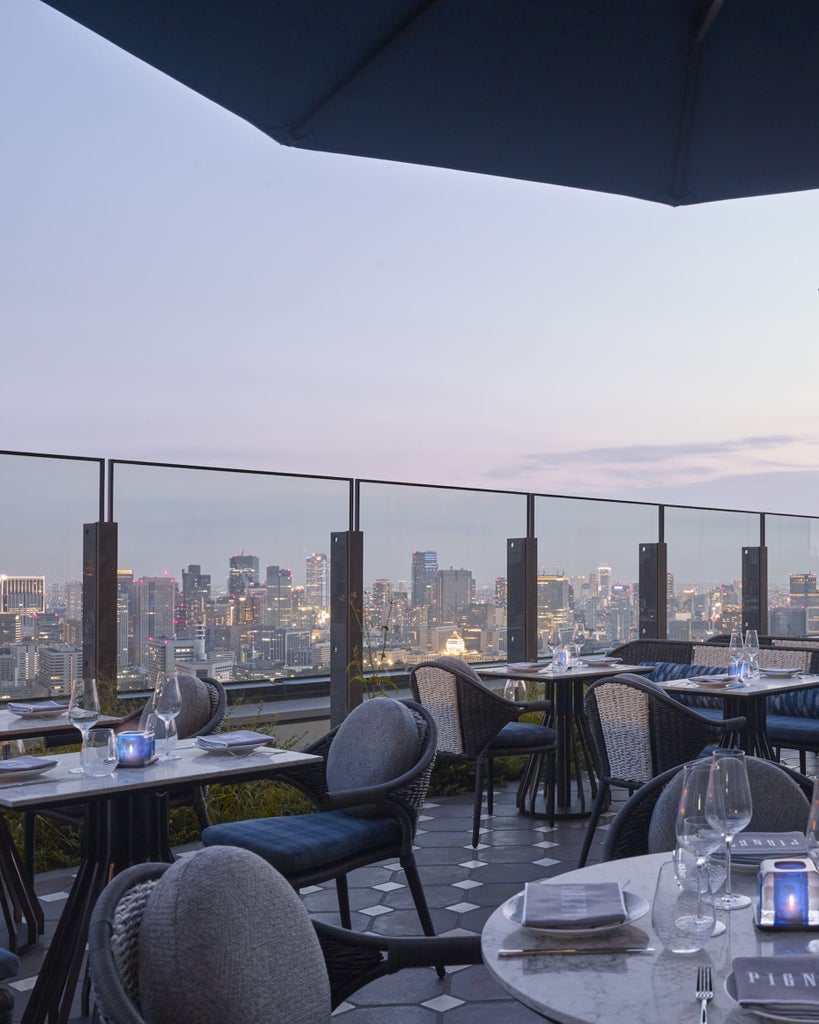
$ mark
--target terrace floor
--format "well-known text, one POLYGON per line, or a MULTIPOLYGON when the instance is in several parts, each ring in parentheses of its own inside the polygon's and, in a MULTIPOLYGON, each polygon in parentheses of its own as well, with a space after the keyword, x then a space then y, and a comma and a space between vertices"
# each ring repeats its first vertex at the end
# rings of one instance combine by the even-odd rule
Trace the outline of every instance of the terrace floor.
MULTIPOLYGON (((560 821, 551 829, 545 821, 516 813, 514 786, 496 790, 494 816, 484 818, 480 844, 474 851, 469 841, 473 797, 469 794, 435 799, 427 803, 417 837, 417 858, 437 933, 479 932, 493 910, 530 880, 553 877, 576 866, 586 827, 586 819, 560 821)), ((451 970, 441 981, 431 969, 409 970, 373 983, 336 1011, 336 1016, 347 1024, 497 1024, 533 1024, 544 1019, 505 994, 480 965, 451 970)), ((349 879, 354 928, 389 935, 420 934, 420 927, 400 866, 388 863, 352 872, 349 879)), ((19 1021, 71 883, 70 870, 39 875, 36 886, 46 914, 46 937, 40 944, 22 954, 22 976, 11 984, 15 992, 15 1021, 19 1021)), ((334 884, 302 890, 305 903, 313 916, 338 924, 334 884)), ((598 858, 605 827, 626 794, 615 790, 613 810, 600 823, 589 863, 598 858)), ((819 761, 809 757, 808 774, 817 775, 819 761)), ((77 1002, 72 1024, 83 1022, 77 1002)), ((798 768, 798 758, 793 754, 786 762, 798 768)))

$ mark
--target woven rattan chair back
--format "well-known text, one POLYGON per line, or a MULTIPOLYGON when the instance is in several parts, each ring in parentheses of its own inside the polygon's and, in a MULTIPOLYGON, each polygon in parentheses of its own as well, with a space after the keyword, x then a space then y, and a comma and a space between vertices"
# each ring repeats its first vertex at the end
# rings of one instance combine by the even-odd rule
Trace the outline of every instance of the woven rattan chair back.
POLYGON ((667 770, 694 759, 707 745, 719 742, 724 727, 672 699, 656 685, 636 675, 625 674, 609 679, 599 680, 588 687, 584 699, 584 711, 592 741, 599 781, 598 791, 578 865, 585 866, 595 830, 611 786, 625 787, 631 792, 667 770))

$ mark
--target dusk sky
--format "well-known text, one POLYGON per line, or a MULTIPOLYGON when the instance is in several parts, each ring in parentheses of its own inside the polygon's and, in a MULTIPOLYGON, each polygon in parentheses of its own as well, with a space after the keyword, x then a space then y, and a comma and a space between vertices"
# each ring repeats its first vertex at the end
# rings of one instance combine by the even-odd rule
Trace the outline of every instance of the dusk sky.
POLYGON ((3 131, 0 336, 3 340, 2 449, 198 464, 813 514, 819 510, 817 391, 819 296, 819 192, 674 208, 629 199, 465 173, 290 150, 35 0, 5 0, 0 7, 0 89, 3 131))

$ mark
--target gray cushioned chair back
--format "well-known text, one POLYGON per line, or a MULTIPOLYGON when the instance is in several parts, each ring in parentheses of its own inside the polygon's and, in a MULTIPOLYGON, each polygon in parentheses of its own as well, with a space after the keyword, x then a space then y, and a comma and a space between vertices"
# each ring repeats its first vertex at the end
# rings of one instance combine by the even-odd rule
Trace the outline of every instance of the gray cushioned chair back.
MULTIPOLYGON (((376 697, 365 701, 350 713, 336 732, 326 758, 326 779, 329 794, 379 785, 399 778, 412 768, 418 758, 420 744, 418 726, 412 712, 401 702, 385 697, 376 697)), ((377 805, 369 808, 352 808, 347 811, 362 816, 380 813, 377 805)))
MULTIPOLYGON (((800 786, 773 762, 752 757, 745 757, 752 797, 753 811, 752 818, 747 830, 754 832, 770 832, 805 831, 810 807, 807 799, 800 786)), ((655 853, 673 850, 676 845, 675 822, 682 789, 683 773, 682 768, 668 784, 657 801, 650 821, 648 842, 649 852, 655 853)))
POLYGON ((184 1020, 203 1024, 327 1024, 331 1016, 329 984, 322 952, 308 915, 296 892, 273 867, 252 852, 233 847, 210 847, 174 863, 156 882, 144 908, 139 933, 139 997, 146 1024, 179 1024, 184 1020))

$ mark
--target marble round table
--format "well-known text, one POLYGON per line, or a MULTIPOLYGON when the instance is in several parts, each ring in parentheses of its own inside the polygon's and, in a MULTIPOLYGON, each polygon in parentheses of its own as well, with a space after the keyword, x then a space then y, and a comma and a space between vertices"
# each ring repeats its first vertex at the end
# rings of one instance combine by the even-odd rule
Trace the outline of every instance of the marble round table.
MULTIPOLYGON (((713 970, 715 995, 708 1008, 708 1024, 763 1024, 762 1018, 739 1008, 726 993, 724 983, 736 956, 768 956, 807 952, 806 945, 817 933, 805 931, 763 932, 753 926, 757 872, 734 870, 734 890, 752 895, 752 907, 728 913, 719 910, 717 917, 727 925, 725 933, 709 940, 701 952, 685 955, 666 952, 652 928, 650 913, 634 923, 593 939, 574 939, 572 945, 654 946, 654 954, 581 955, 499 958, 498 949, 567 946, 557 938, 525 930, 507 919, 499 907, 486 923, 481 939, 485 966, 503 988, 520 1001, 556 1024, 698 1024, 698 1004, 694 997, 697 965, 710 965, 713 970)), ((660 864, 671 859, 669 852, 609 862, 563 874, 553 881, 620 881, 626 889, 651 900, 660 864)))

